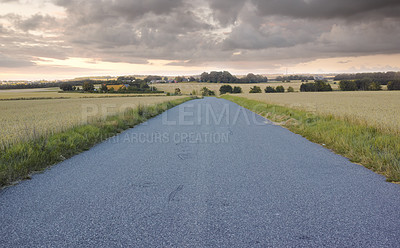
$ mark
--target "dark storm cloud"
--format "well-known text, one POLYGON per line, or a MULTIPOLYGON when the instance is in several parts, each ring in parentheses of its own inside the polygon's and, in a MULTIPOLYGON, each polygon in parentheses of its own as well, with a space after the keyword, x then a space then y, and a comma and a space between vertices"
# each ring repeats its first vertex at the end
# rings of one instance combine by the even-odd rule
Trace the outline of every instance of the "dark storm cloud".
POLYGON ((400 38, 400 18, 397 12, 400 8, 400 1, 386 0, 335 0, 246 0, 147 0, 54 0, 55 4, 65 9, 65 16, 51 16, 38 13, 29 17, 12 14, 1 17, 11 23, 13 27, 0 24, 0 34, 0 41, 3 45, 1 52, 9 57, 15 54, 26 58, 45 57, 57 58, 80 57, 113 62, 144 63, 151 59, 180 60, 170 64, 177 65, 201 65, 207 62, 249 62, 267 61, 272 66, 282 60, 290 60, 298 62, 319 58, 379 54, 400 53, 398 42, 400 38))
POLYGON ((210 0, 209 2, 209 6, 213 12, 213 15, 215 19, 219 21, 219 23, 223 25, 224 26, 234 23, 236 21, 240 11, 243 7, 245 5, 246 1, 240 0, 229 0, 231 1, 223 0, 210 0))
POLYGON ((388 13, 388 10, 400 6, 400 1, 396 0, 318 0, 299 0, 295 1, 291 0, 252 0, 257 7, 259 15, 280 15, 298 18, 345 18, 355 16, 372 12, 377 13, 388 13))

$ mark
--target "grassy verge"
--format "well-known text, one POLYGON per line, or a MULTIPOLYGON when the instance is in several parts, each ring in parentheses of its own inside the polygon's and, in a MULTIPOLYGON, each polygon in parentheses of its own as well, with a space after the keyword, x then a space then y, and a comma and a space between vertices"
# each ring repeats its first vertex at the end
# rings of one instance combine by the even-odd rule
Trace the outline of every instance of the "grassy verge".
POLYGON ((49 166, 59 162, 88 149, 96 144, 125 130, 143 122, 169 109, 194 98, 189 97, 149 106, 139 106, 138 108, 129 110, 124 113, 109 117, 105 120, 85 125, 75 127, 63 132, 39 138, 25 142, 22 142, 0 150, 0 186, 7 185, 17 180, 29 178, 29 174, 36 171, 41 171, 49 166))
POLYGON ((329 115, 319 115, 308 112, 270 104, 267 103, 234 96, 226 95, 221 98, 229 100, 238 104, 282 125, 295 133, 299 134, 313 142, 323 144, 328 148, 339 154, 348 158, 353 162, 361 164, 370 169, 387 177, 387 181, 394 182, 400 182, 400 136, 393 133, 388 133, 380 131, 376 128, 363 124, 358 124, 329 115))

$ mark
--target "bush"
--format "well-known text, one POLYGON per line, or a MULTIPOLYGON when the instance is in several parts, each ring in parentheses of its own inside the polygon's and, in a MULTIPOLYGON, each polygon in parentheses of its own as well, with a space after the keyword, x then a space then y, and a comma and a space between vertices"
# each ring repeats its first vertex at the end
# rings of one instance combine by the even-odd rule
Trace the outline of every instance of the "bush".
POLYGON ((228 85, 222 85, 219 90, 221 95, 228 93, 232 93, 233 91, 233 90, 232 86, 228 85))
POLYGON ((266 92, 264 93, 275 93, 276 91, 274 87, 268 86, 267 86, 264 91, 266 92))
POLYGON ((237 86, 236 85, 233 89, 232 93, 238 93, 236 94, 242 93, 242 88, 237 86))
POLYGON ((181 91, 180 88, 176 88, 175 91, 175 95, 181 95, 181 91))
POLYGON ((214 96, 215 94, 215 92, 210 90, 206 87, 203 87, 201 91, 201 95, 204 96, 214 96))
POLYGON ((250 89, 249 93, 261 93, 262 92, 260 87, 256 86, 255 86, 251 88, 250 89))
POLYGON ((289 88, 288 86, 287 92, 294 92, 294 88, 290 86, 289 88))
POLYGON ((280 93, 284 93, 285 91, 284 87, 282 86, 277 86, 276 88, 276 92, 280 93))
POLYGON ((387 85, 388 90, 400 90, 400 80, 393 80, 395 81, 390 81, 387 85))

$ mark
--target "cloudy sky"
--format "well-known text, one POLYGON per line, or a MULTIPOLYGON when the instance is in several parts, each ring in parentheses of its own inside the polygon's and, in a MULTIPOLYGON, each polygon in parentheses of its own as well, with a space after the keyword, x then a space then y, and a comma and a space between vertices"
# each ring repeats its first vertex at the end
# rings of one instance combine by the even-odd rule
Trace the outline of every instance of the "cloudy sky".
POLYGON ((0 0, 0 79, 39 79, 72 78, 77 76, 145 74, 188 75, 213 70, 228 70, 236 74, 253 73, 283 73, 287 70, 291 73, 314 73, 400 70, 400 0, 198 0, 0 0))

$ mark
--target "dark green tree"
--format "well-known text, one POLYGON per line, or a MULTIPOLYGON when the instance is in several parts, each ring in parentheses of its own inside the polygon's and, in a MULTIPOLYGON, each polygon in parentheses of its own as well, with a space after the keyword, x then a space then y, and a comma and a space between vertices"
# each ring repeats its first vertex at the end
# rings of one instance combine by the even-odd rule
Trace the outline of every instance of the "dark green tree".
POLYGON ((275 93, 276 91, 274 87, 268 86, 267 86, 264 91, 266 92, 264 93, 275 93))
POLYGON ((282 86, 277 86, 276 88, 276 92, 280 93, 284 93, 285 91, 284 87, 282 86))
POLYGON ((236 85, 233 89, 232 93, 233 93, 237 94, 242 93, 242 88, 237 86, 236 85))
POLYGON ((262 92, 260 87, 256 86, 252 87, 251 86, 249 93, 261 93, 262 92))
POLYGON ((228 93, 232 93, 233 91, 233 90, 232 86, 228 85, 222 85, 219 90, 221 95, 224 94, 228 93))
POLYGON ((85 82, 84 82, 82 87, 83 91, 87 92, 91 92, 94 91, 94 84, 91 82, 87 81, 85 82))
POLYGON ((63 83, 60 85, 60 89, 64 91, 73 91, 73 85, 69 83, 63 83))
POLYGON ((390 81, 387 86, 388 90, 400 90, 400 80, 392 80, 394 81, 390 81))

